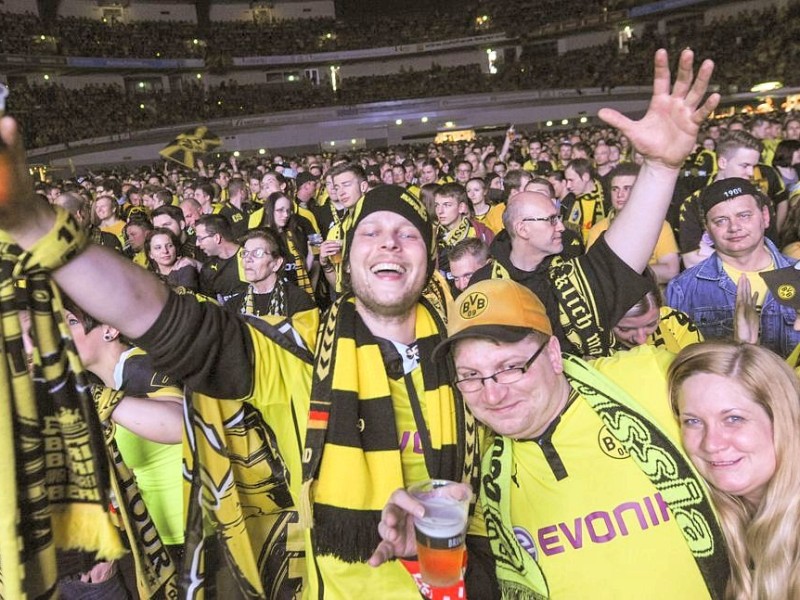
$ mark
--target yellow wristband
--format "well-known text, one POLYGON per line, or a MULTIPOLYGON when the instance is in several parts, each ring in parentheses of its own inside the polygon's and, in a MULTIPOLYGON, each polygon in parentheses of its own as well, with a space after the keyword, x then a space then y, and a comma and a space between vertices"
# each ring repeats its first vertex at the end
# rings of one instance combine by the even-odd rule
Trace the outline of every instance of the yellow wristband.
POLYGON ((89 237, 69 212, 59 207, 53 207, 56 216, 56 220, 53 228, 27 251, 21 254, 14 270, 14 276, 18 277, 27 273, 44 271, 51 272, 56 270, 66 264, 86 248, 90 243, 89 237))

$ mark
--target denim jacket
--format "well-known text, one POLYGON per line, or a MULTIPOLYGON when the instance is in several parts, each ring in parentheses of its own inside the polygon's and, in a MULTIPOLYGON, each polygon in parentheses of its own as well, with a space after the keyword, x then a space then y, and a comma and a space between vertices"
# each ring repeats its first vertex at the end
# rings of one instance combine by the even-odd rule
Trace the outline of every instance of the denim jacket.
MULTIPOLYGON (((666 298, 668 306, 684 311, 692 318, 706 339, 733 338, 734 308, 737 286, 725 272, 720 258, 715 254, 673 279, 667 287, 666 298)), ((783 357, 787 357, 800 341, 800 333, 792 330, 796 315, 794 309, 782 305, 768 292, 761 309, 761 328, 760 343, 783 357)), ((765 243, 773 258, 776 269, 792 265, 795 261, 779 253, 771 241, 765 238, 765 243)))

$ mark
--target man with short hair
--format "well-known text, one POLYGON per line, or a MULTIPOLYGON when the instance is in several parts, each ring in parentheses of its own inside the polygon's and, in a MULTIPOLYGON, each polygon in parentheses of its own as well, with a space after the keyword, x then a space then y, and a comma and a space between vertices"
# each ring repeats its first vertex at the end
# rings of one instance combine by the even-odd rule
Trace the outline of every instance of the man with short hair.
POLYGON ((596 179, 590 160, 582 158, 571 160, 564 172, 567 188, 575 196, 575 200, 571 207, 564 206, 566 217, 566 226, 581 234, 585 245, 588 238, 588 233, 592 226, 607 216, 602 184, 596 179))
MULTIPOLYGON (((706 599, 722 597, 730 572, 723 537, 708 489, 681 448, 680 432, 666 393, 666 371, 674 355, 649 345, 590 363, 562 353, 542 303, 531 291, 510 280, 490 280, 471 285, 456 300, 448 322, 448 336, 434 351, 440 361, 452 355, 455 383, 473 414, 486 427, 478 503, 482 509, 469 529, 486 528, 495 564, 496 593, 480 597, 551 598, 597 598, 597 581, 603 581, 603 598, 706 599), (648 569, 630 569, 632 557, 648 569), (608 577, 608 573, 625 573, 621 577, 608 577)), ((386 504, 379 530, 383 539, 370 560, 375 566, 392 557, 417 554, 411 514, 418 515, 420 506, 404 489, 398 489, 386 504)), ((469 497, 473 490, 460 484, 450 491, 456 498, 469 497)))
POLYGON ((181 245, 178 252, 179 256, 183 256, 200 260, 206 258, 198 250, 195 243, 195 234, 194 229, 187 227, 185 219, 182 210, 178 207, 171 205, 165 205, 154 210, 151 216, 154 227, 159 228, 166 228, 172 231, 178 239, 181 245))
POLYGON ((227 219, 220 214, 203 215, 196 223, 196 245, 208 258, 204 262, 200 272, 199 281, 199 291, 223 304, 231 297, 246 290, 248 283, 245 278, 240 253, 240 246, 234 240, 232 229, 227 219))
POLYGON ((666 292, 667 304, 688 314, 696 322, 705 339, 726 338, 733 334, 734 310, 738 286, 747 279, 753 292, 758 294, 757 304, 760 313, 761 331, 761 344, 786 358, 800 341, 800 332, 793 331, 794 311, 779 304, 769 292, 759 273, 789 266, 795 261, 783 255, 765 235, 770 219, 766 197, 746 179, 732 177, 716 181, 702 191, 699 200, 707 231, 715 250, 710 256, 671 281, 666 292))
POLYGON ((531 174, 521 169, 513 169, 506 172, 506 173, 502 180, 505 194, 507 201, 511 200, 514 196, 522 192, 527 184, 531 179, 531 174))
POLYGON ((490 261, 489 252, 489 246, 481 239, 474 237, 462 240, 447 250, 447 256, 454 285, 459 291, 463 291, 469 284, 473 274, 490 261))
MULTIPOLYGON (((759 163, 762 146, 760 141, 744 131, 737 131, 724 137, 716 149, 718 170, 712 181, 717 182, 729 178, 753 179, 757 168, 762 167, 759 163)), ((704 219, 700 209, 700 197, 704 189, 700 189, 685 199, 681 205, 679 216, 679 232, 678 241, 684 267, 689 268, 706 259, 713 251, 708 238, 704 236, 704 219)), ((709 179, 709 185, 713 182, 709 179)), ((772 206, 770 201, 768 208, 772 206)))
MULTIPOLYGON (((609 175, 612 208, 608 216, 592 227, 588 234, 586 244, 587 248, 593 245, 627 203, 639 172, 639 166, 633 163, 623 163, 612 170, 609 175)), ((657 283, 665 285, 678 274, 680 265, 677 245, 670 225, 664 220, 654 251, 650 258, 648 265, 655 275, 657 283)))
POLYGON ((457 163, 455 173, 455 179, 457 183, 465 187, 468 180, 472 177, 473 169, 472 164, 465 160, 463 160, 457 163))

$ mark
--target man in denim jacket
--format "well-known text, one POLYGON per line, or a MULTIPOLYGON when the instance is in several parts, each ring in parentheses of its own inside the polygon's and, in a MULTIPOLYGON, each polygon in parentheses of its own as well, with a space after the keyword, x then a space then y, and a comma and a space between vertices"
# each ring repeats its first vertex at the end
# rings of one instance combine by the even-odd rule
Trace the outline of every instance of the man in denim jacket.
POLYGON ((793 330, 795 311, 778 303, 758 274, 792 265, 794 261, 780 253, 771 241, 765 238, 764 233, 769 224, 769 215, 763 195, 747 179, 729 178, 714 183, 703 192, 700 198, 701 209, 706 229, 714 244, 715 252, 709 257, 672 280, 667 289, 667 304, 685 312, 693 319, 706 339, 733 337, 734 330, 734 308, 738 286, 748 282, 753 292, 758 294, 756 304, 760 312, 761 344, 784 357, 788 356, 800 340, 800 333, 793 330))

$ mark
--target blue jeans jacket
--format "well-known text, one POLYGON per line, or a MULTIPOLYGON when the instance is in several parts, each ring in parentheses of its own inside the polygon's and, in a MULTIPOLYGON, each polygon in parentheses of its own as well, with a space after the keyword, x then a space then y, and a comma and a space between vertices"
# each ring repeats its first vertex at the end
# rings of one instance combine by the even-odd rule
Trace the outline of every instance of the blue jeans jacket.
MULTIPOLYGON (((734 310, 737 286, 724 271, 722 263, 716 253, 704 261, 684 272, 669 283, 666 293, 666 301, 669 306, 686 312, 695 322, 706 339, 733 338, 734 310)), ((792 330, 796 315, 794 309, 779 304, 769 292, 762 305, 761 314, 761 344, 786 358, 800 341, 800 333, 792 330)), ((782 268, 794 264, 793 260, 779 253, 776 247, 766 238, 765 242, 773 258, 776 268, 782 268)))

